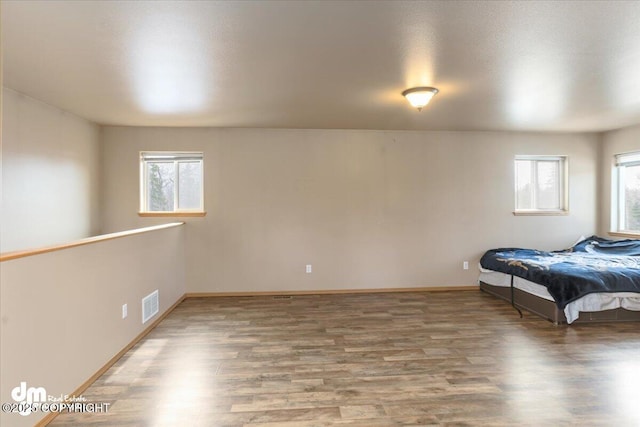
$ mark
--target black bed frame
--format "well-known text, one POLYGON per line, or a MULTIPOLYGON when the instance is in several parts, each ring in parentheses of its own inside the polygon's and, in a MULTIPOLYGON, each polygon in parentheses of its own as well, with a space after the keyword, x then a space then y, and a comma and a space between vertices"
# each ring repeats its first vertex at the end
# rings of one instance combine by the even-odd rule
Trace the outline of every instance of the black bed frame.
MULTIPOLYGON (((567 323, 567 321, 563 311, 558 309, 555 303, 544 299, 513 287, 504 287, 491 285, 480 281, 480 290, 509 302, 513 305, 516 310, 522 315, 520 308, 524 309, 552 322, 556 325, 567 323)), ((578 319, 571 323, 608 322, 635 321, 640 321, 640 311, 632 311, 621 308, 595 312, 581 312, 578 319)))

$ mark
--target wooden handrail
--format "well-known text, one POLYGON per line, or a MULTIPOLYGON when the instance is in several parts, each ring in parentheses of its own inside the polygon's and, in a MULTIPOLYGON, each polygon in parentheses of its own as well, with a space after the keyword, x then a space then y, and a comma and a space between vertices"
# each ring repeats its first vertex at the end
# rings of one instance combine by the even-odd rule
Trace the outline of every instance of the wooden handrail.
POLYGON ((123 231, 86 238, 66 243, 39 248, 19 251, 8 252, 0 254, 0 262, 46 253, 85 245, 124 237, 173 227, 184 225, 184 222, 176 222, 159 225, 123 231))

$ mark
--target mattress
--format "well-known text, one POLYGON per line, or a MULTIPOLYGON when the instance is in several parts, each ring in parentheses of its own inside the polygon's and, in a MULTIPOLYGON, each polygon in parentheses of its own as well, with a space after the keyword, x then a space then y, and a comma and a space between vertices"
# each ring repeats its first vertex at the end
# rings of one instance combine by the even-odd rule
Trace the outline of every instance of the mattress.
POLYGON ((595 236, 592 236, 567 249, 552 252, 533 249, 517 248, 500 248, 487 250, 480 260, 480 265, 484 268, 520 277, 546 287, 559 309, 563 310, 567 304, 591 293, 605 293, 628 292, 640 294, 640 240, 626 240, 614 241, 595 236))
MULTIPOLYGON (((632 292, 618 292, 616 293, 594 293, 588 294, 566 305, 564 313, 568 323, 571 323, 577 319, 581 312, 594 312, 622 308, 633 311, 640 311, 640 294, 632 292)), ((519 277, 514 276, 514 287, 528 293, 549 301, 554 301, 553 297, 549 294, 546 287, 519 277)), ((487 269, 480 267, 480 272, 479 281, 495 286, 506 287, 511 287, 511 275, 487 269)))

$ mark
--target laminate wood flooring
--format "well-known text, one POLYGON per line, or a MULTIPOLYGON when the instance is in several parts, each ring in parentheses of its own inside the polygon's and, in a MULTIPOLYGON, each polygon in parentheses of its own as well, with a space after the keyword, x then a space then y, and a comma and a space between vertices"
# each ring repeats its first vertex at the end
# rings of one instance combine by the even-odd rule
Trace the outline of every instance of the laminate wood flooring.
POLYGON ((266 297, 189 298, 184 302, 82 394, 90 401, 112 403, 107 414, 60 414, 50 426, 320 426, 341 425, 374 427, 404 425, 500 426, 640 426, 640 323, 619 323, 558 326, 527 313, 522 320, 508 304, 478 291, 454 291, 450 292, 294 296, 290 299, 266 297))

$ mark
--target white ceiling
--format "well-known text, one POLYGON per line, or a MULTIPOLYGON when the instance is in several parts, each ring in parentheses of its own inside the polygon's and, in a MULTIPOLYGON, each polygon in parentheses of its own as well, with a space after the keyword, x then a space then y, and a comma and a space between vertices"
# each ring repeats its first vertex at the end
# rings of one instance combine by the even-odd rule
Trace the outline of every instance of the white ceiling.
POLYGON ((2 1, 2 28, 4 85, 101 124, 179 126, 457 130, 602 131, 640 123, 640 2, 523 2, 281 1, 166 1, 2 1), (440 88, 440 92, 421 113, 411 108, 400 94, 405 88, 424 85, 440 88))

